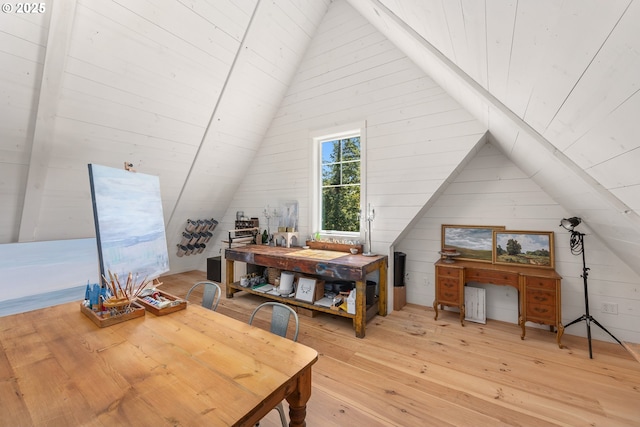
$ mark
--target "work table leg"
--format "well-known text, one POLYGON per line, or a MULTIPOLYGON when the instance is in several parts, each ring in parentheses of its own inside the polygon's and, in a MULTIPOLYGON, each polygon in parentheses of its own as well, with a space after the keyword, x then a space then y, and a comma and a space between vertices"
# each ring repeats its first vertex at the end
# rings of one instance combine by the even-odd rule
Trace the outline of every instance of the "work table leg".
POLYGON ((388 272, 388 268, 386 260, 380 264, 379 273, 379 297, 378 314, 382 316, 386 316, 388 309, 388 293, 387 295, 388 283, 387 276, 388 272))
POLYGON ((232 260, 226 259, 226 278, 225 282, 226 286, 226 298, 233 298, 233 295, 235 292, 230 285, 235 282, 234 275, 234 261, 232 260))
POLYGON ((356 333, 356 337, 360 338, 364 338, 365 334, 366 316, 366 280, 359 280, 355 282, 356 294, 356 302, 354 324, 356 333))

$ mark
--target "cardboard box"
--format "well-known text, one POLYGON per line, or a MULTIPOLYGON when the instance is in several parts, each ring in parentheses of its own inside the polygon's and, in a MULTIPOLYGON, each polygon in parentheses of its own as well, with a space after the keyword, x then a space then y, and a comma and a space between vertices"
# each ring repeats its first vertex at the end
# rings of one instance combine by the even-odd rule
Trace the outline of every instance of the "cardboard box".
POLYGON ((349 294, 349 295, 346 300, 347 304, 347 312, 350 314, 355 314, 356 310, 356 291, 354 288, 349 294))
POLYGON ((311 317, 315 317, 320 313, 317 311, 308 309, 301 307, 293 307, 298 314, 302 316, 311 317))

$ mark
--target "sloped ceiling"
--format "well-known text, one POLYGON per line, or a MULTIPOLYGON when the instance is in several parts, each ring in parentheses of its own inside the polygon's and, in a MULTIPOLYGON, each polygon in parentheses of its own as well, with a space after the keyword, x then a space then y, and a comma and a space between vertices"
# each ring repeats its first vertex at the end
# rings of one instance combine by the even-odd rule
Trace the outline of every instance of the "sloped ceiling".
MULTIPOLYGON (((95 236, 87 166, 88 162, 119 168, 129 161, 138 172, 160 176, 169 247, 174 249, 188 219, 221 218, 255 153, 311 37, 329 5, 329 0, 169 1, 125 1, 61 0, 45 4, 45 12, 31 16, 14 13, 0 13, 0 91, 3 101, 0 105, 0 195, 0 243, 69 239, 95 236)), ((192 267, 202 268, 202 257, 189 257, 192 267)))
MULTIPOLYGON (((46 13, 29 16, 9 13, 0 14, 0 243, 86 237, 94 234, 86 165, 92 162, 121 168, 123 161, 131 162, 138 171, 160 176, 169 245, 174 246, 187 218, 223 218, 244 171, 249 167, 310 39, 330 5, 330 0, 100 1, 60 0, 46 4, 46 13)), ((635 271, 640 274, 640 196, 639 149, 640 75, 640 1, 636 0, 518 0, 346 0, 490 130, 490 140, 556 200, 577 216, 635 271)))
POLYGON ((463 0, 454 2, 437 0, 347 0, 463 105, 489 128, 491 142, 495 144, 559 203, 586 222, 583 230, 597 235, 636 272, 640 274, 640 174, 637 167, 640 151, 638 114, 640 109, 640 31, 636 24, 640 18, 640 2, 631 0, 600 1, 493 1, 463 0))

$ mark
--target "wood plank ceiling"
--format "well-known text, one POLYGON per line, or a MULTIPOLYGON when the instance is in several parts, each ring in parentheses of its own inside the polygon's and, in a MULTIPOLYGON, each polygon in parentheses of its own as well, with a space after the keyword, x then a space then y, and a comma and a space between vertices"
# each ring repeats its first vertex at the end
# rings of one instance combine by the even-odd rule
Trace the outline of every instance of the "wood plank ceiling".
MULTIPOLYGON (((170 248, 189 217, 223 218, 234 192, 252 161, 311 38, 330 5, 330 0, 102 1, 62 0, 46 4, 47 13, 27 15, 12 13, 0 14, 0 191, 0 243, 85 237, 94 235, 86 163, 120 166, 126 160, 143 172, 160 176, 170 248)), ((638 128, 640 63, 640 0, 507 1, 473 0, 346 0, 490 130, 490 140, 557 201, 579 217, 629 266, 640 274, 640 189, 638 128)))
POLYGON ((637 167, 640 151, 638 114, 640 109, 640 31, 636 23, 640 17, 640 2, 631 0, 599 1, 487 1, 465 0, 454 2, 435 0, 348 0, 351 4, 463 105, 488 127, 491 141, 560 204, 584 220, 588 230, 599 236, 605 244, 636 272, 640 272, 640 178, 637 167))

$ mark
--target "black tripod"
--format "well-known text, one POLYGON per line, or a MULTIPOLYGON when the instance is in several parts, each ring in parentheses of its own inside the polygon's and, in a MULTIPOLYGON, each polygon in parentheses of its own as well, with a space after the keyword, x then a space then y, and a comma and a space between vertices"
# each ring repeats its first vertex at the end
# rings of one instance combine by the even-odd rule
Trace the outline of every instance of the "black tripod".
POLYGON ((591 333, 590 323, 592 322, 613 338, 617 342, 622 345, 622 342, 619 340, 604 327, 594 318, 589 313, 588 285, 587 280, 589 268, 586 267, 584 248, 583 244, 584 238, 584 234, 571 229, 570 245, 572 254, 577 255, 582 254, 583 268, 583 272, 582 276, 584 284, 585 314, 563 326, 566 328, 576 323, 584 320, 586 321, 589 350, 589 355, 591 359, 593 358, 592 354, 591 333))

